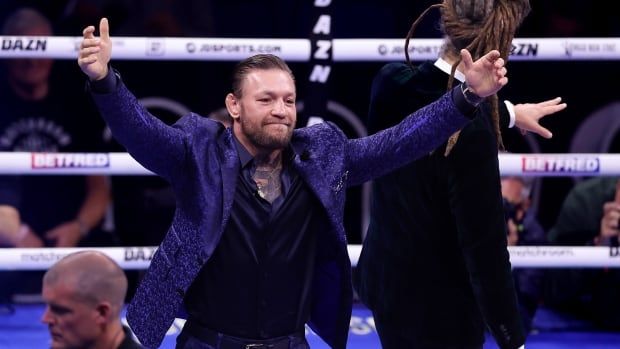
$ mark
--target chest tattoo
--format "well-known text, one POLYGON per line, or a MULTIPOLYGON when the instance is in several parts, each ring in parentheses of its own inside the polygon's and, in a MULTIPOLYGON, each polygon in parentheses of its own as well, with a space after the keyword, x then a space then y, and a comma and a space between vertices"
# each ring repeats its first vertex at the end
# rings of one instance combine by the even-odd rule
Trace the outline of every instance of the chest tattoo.
POLYGON ((257 167, 252 177, 256 184, 257 185, 258 193, 261 197, 271 203, 282 194, 282 184, 280 176, 282 168, 279 166, 275 168, 263 167, 257 167))

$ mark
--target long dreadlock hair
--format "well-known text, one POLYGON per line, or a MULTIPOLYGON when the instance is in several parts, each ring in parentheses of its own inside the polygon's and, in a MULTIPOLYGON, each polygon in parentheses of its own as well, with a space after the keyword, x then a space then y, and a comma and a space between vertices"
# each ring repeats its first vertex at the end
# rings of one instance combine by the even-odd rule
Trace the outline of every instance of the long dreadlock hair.
MULTIPOLYGON (((418 24, 431 9, 440 8, 441 17, 440 28, 447 38, 441 52, 456 59, 456 63, 452 67, 451 73, 447 86, 447 90, 452 88, 456 67, 461 63, 460 50, 464 48, 470 52, 474 60, 478 59, 491 50, 497 49, 504 60, 508 58, 512 45, 514 34, 530 10, 529 0, 443 0, 442 3, 429 6, 412 24, 405 40, 405 54, 407 63, 413 68, 408 51, 409 42, 418 24)), ((495 93, 490 98, 493 125, 497 140, 498 148, 504 148, 499 125, 498 97, 495 93)), ((459 132, 455 132, 448 141, 445 154, 447 156, 458 140, 459 132)))

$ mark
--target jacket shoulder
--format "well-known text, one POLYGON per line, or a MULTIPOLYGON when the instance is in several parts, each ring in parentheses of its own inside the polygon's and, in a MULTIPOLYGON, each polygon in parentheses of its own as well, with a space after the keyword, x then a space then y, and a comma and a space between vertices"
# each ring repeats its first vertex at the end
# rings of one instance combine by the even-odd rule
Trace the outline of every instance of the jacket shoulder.
POLYGON ((186 134, 190 141, 208 142, 216 139, 220 136, 227 133, 227 128, 219 122, 195 113, 191 113, 182 117, 171 126, 183 131, 186 134))
POLYGON ((306 142, 314 142, 317 138, 322 139, 332 139, 332 141, 343 140, 347 139, 347 138, 343 131, 337 126, 333 122, 328 121, 310 126, 297 129, 294 132, 294 137, 297 141, 306 142))

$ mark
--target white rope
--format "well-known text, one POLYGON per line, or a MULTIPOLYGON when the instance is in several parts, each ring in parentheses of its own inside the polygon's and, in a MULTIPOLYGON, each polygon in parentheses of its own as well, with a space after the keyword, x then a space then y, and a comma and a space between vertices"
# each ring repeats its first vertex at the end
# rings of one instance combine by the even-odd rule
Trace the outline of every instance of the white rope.
POLYGON ((104 253, 119 264, 120 267, 127 270, 141 270, 147 268, 157 248, 155 247, 106 247, 102 248, 0 248, 0 270, 43 270, 47 269, 57 261, 70 253, 87 250, 95 250, 104 253))
MULTIPOLYGON (((149 175, 153 174, 138 163, 127 153, 40 153, 18 152, 0 152, 0 175, 12 174, 31 175, 46 175, 50 174, 59 175, 91 174, 114 175, 149 175)), ((620 175, 620 154, 571 154, 560 153, 556 154, 498 154, 501 175, 530 176, 611 176, 620 175)))
MULTIPOLYGON (((570 267, 579 268, 598 268, 603 267, 620 268, 620 249, 616 247, 555 246, 513 246, 509 248, 511 265, 516 268, 530 267, 535 268, 566 268, 570 267)), ((4 248, 0 249, 0 270, 46 270, 57 261, 69 253, 86 250, 96 250, 106 254, 120 265, 125 270, 142 270, 147 268, 157 248, 150 246, 148 247, 119 247, 97 248, 4 248)), ((352 265, 357 266, 362 245, 349 245, 348 250, 352 265)))
MULTIPOLYGON (((269 53, 277 55, 288 61, 309 61, 311 53, 310 41, 305 39, 225 38, 130 37, 112 37, 114 51, 113 58, 124 60, 189 60, 212 61, 238 61, 256 53, 269 53)), ((620 60, 620 38, 514 38, 511 60, 620 60)), ((42 37, 20 36, 0 36, 0 58, 13 58, 24 57, 66 59, 76 59, 81 37, 61 36, 42 37)), ((404 57, 404 39, 362 39, 333 39, 332 43, 333 61, 402 61, 404 57)), ((410 55, 413 60, 435 59, 438 55, 443 39, 414 39, 410 42, 410 55)))
POLYGON ((0 152, 0 175, 4 174, 39 175, 46 175, 50 174, 55 175, 95 174, 114 175, 153 175, 153 173, 147 170, 127 153, 41 153, 19 152, 0 152))

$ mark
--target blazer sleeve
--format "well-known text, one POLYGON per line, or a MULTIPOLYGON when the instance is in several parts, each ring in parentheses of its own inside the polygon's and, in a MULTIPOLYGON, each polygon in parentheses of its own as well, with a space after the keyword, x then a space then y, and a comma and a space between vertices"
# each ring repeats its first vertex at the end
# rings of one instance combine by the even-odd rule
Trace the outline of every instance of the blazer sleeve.
POLYGON ((437 100, 407 116, 404 120, 395 126, 366 137, 348 140, 345 146, 345 165, 349 173, 348 186, 357 185, 390 172, 429 153, 447 140, 449 136, 464 126, 470 120, 454 103, 452 95, 453 91, 449 91, 437 100))
POLYGON ((480 309, 491 332, 500 348, 515 349, 524 343, 525 335, 518 309, 516 295, 507 246, 506 227, 502 204, 496 142, 490 127, 469 128, 461 132, 457 145, 449 156, 448 186, 451 210, 455 218, 459 241, 474 294, 480 309))
POLYGON ((172 126, 166 124, 151 114, 126 87, 118 75, 111 70, 111 74, 115 74, 117 80, 114 88, 106 93, 96 93, 91 91, 91 95, 100 113, 111 130, 113 135, 139 163, 155 173, 169 180, 177 174, 182 174, 186 159, 187 145, 189 134, 184 131, 193 129, 195 118, 185 117, 172 126))

